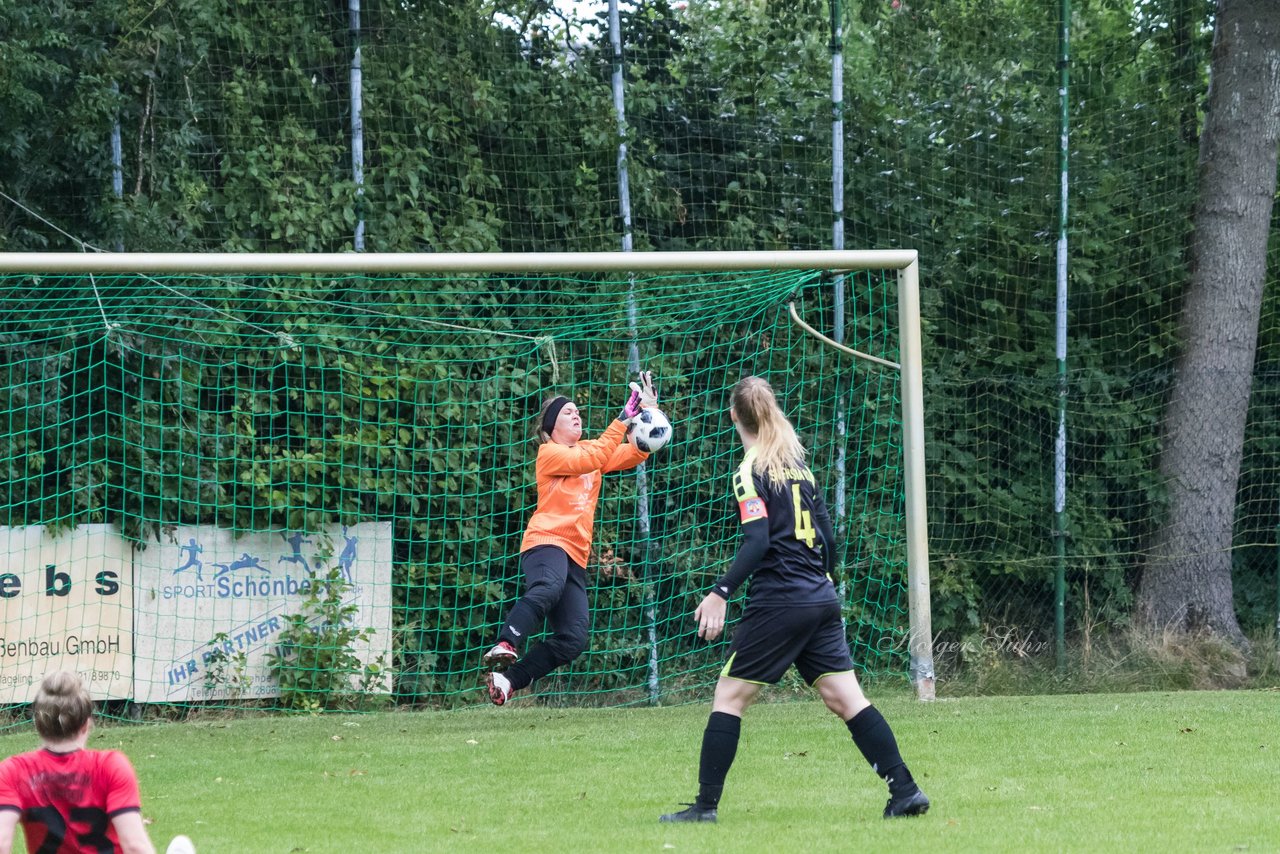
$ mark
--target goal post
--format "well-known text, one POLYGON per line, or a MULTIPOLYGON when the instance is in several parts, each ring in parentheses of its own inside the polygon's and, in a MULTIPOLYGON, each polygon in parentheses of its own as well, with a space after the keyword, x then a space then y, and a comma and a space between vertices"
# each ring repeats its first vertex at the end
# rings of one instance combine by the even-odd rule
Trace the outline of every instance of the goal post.
MULTIPOLYGON (((40 318, 0 325, 0 346, 8 349, 7 365, 12 377, 22 370, 23 383, 10 382, 9 413, 11 458, 36 434, 35 422, 44 415, 32 396, 37 386, 31 365, 43 358, 40 369, 47 372, 58 347, 52 343, 36 353, 22 351, 22 342, 31 340, 30 330, 38 327, 52 342, 60 334, 69 342, 75 335, 46 309, 60 304, 49 290, 49 282, 75 282, 78 330, 97 322, 105 336, 130 334, 131 324, 139 331, 130 339, 84 344, 72 360, 99 360, 105 386, 84 391, 87 396, 111 395, 118 366, 111 360, 112 347, 133 348, 143 355, 135 376, 127 380, 139 400, 124 420, 149 460, 159 460, 153 480, 126 488, 146 491, 149 508, 130 535, 154 550, 164 530, 173 560, 206 564, 225 587, 230 577, 245 590, 268 590, 278 566, 326 560, 337 576, 351 576, 351 558, 359 548, 373 548, 375 524, 388 524, 398 511, 420 513, 419 505, 439 505, 431 524, 447 524, 449 483, 456 471, 422 472, 422 461, 388 464, 379 454, 391 443, 413 442, 423 436, 447 457, 452 435, 471 441, 478 429, 514 436, 513 422, 525 423, 527 413, 493 414, 527 400, 527 388, 539 378, 562 381, 561 368, 577 371, 572 382, 586 384, 601 362, 601 348, 574 342, 638 334, 612 314, 620 302, 641 298, 640 314, 653 314, 653 326, 643 333, 651 345, 688 347, 680 355, 642 350, 642 359, 666 360, 689 388, 688 406, 702 418, 682 425, 681 412, 672 413, 677 431, 711 425, 715 407, 725 405, 705 378, 691 375, 699 353, 715 353, 710 362, 743 370, 759 365, 776 372, 782 403, 803 431, 813 429, 803 407, 813 400, 825 407, 848 406, 850 402, 823 398, 818 378, 797 379, 796 373, 856 371, 861 363, 896 373, 896 380, 866 400, 873 421, 891 398, 897 397, 900 437, 898 460, 885 461, 897 439, 872 451, 879 464, 900 467, 901 496, 876 499, 883 505, 900 505, 900 531, 879 530, 874 537, 889 545, 866 545, 865 555, 882 548, 905 550, 906 611, 909 625, 904 638, 874 641, 902 653, 919 698, 933 699, 934 686, 927 536, 918 258, 915 250, 821 250, 750 252, 425 253, 315 254, 271 253, 0 253, 0 297, 33 310, 45 306, 40 318), (867 327, 894 326, 882 340, 896 342, 896 353, 865 353, 824 337, 818 315, 796 310, 796 296, 824 302, 815 289, 824 273, 861 273, 874 285, 877 276, 896 291, 896 301, 868 310, 867 327), (217 418, 237 419, 234 441, 260 447, 266 435, 291 434, 292 446, 272 448, 272 466, 256 461, 218 458, 234 479, 233 487, 249 489, 254 498, 237 498, 232 509, 216 507, 216 498, 202 492, 205 457, 188 467, 186 438, 165 427, 166 408, 192 407, 191 399, 173 397, 193 381, 178 375, 183 371, 203 376, 193 394, 199 398, 203 433, 195 441, 222 448, 234 442, 222 433, 217 418), (447 351, 458 370, 441 378, 428 404, 446 426, 459 394, 490 394, 495 400, 482 416, 448 425, 442 438, 412 430, 412 415, 392 424, 381 414, 362 426, 355 416, 327 433, 325 445, 304 446, 292 425, 309 406, 307 416, 337 423, 351 413, 371 412, 387 400, 412 409, 414 389, 422 402, 418 379, 411 375, 447 351), (330 347, 377 354, 364 363, 371 374, 362 378, 341 376, 298 355, 301 341, 327 319, 315 304, 327 302, 346 317, 359 317, 376 335, 362 327, 326 330, 330 347), (513 311, 511 293, 483 294, 491 277, 528 277, 507 290, 531 293, 542 289, 553 297, 555 333, 539 334, 536 323, 543 308, 532 304, 513 311), (251 394, 233 403, 217 401, 219 381, 234 382, 247 373, 261 375, 272 400, 293 400, 278 412, 251 394), (241 344, 228 343, 225 356, 211 357, 222 341, 232 341, 237 324, 249 324, 263 341, 274 335, 281 352, 276 363, 266 364, 241 344), (382 359, 391 330, 412 328, 415 367, 397 372, 395 360, 382 359), (446 292, 453 276, 473 283, 462 293, 467 305, 451 314, 447 294, 426 313, 408 307, 435 291, 446 292), (259 534, 289 544, 272 563, 250 563, 249 534, 259 534), (305 488, 280 506, 273 506, 273 478, 288 468, 305 488), (472 370, 474 385, 465 385, 467 370, 512 340, 525 350, 503 355, 503 364, 495 371, 472 370), (199 344, 156 346, 154 341, 165 324, 184 327, 199 344), (338 485, 316 455, 348 453, 350 469, 338 485), (287 285, 305 277, 336 277, 320 298, 287 285), (198 314, 209 319, 204 328, 187 327, 179 309, 183 305, 199 305, 198 314), (439 486, 421 490, 402 486, 408 477, 438 478, 439 486), (332 506, 313 494, 328 488, 351 498, 332 506), (212 561, 216 526, 224 523, 230 532, 217 546, 225 556, 212 561), (647 276, 642 287, 615 289, 607 282, 647 276), (221 283, 217 293, 193 290, 192 281, 221 283), (210 540, 208 544, 192 535, 197 517, 210 540), (450 345, 433 343, 432 332, 446 329, 450 345), (173 367, 192 357, 194 348, 202 353, 191 368, 173 367), (536 370, 520 360, 535 350, 539 355, 536 370), (234 280, 235 301, 227 297, 226 277, 247 277, 234 280), (306 308, 302 321, 286 314, 300 306, 306 308), (786 388, 793 388, 796 401, 786 399, 786 388), (379 489, 390 489, 396 496, 379 496, 379 489), (242 552, 244 566, 236 567, 237 551, 242 552), (246 290, 256 294, 252 301, 241 298, 246 290), (318 551, 302 552, 301 542, 318 551), (153 400, 140 399, 153 392, 160 396, 153 400)), ((219 683, 223 697, 252 697, 251 677, 235 668, 246 666, 241 652, 258 637, 271 635, 274 653, 279 655, 282 623, 240 615, 228 626, 241 634, 218 633, 217 641, 195 634, 165 653, 170 670, 158 677, 180 682, 192 676, 181 671, 188 648, 201 652, 191 659, 192 673, 218 667, 219 679, 246 679, 239 695, 219 683)), ((417 630, 412 651, 384 646, 381 660, 367 638, 346 638, 358 654, 346 663, 365 671, 343 684, 344 691, 357 684, 373 691, 399 691, 407 676, 387 672, 392 659, 413 671, 413 678, 445 684, 439 654, 426 647, 422 627, 400 619, 378 622, 378 631, 407 639, 417 630)), ((477 533, 460 533, 441 554, 414 560, 423 565, 446 566, 459 590, 464 588, 488 617, 510 603, 495 591, 494 581, 456 564, 456 552, 464 539, 467 553, 512 551, 480 542, 497 530, 510 540, 513 513, 501 501, 515 486, 507 485, 482 494, 487 511, 503 519, 477 533)), ((86 509, 61 499, 37 506, 26 497, 11 495, 6 531, 11 552, 32 525, 55 531, 76 525, 115 519, 111 502, 86 509)), ((620 617, 617 633, 608 637, 601 661, 628 660, 642 633, 632 619, 620 617)), ((459 462, 476 484, 506 464, 516 446, 514 437, 504 445, 487 449, 485 460, 459 462)), ((696 684, 697 660, 673 628, 671 657, 676 686, 696 684)), ((17 608, 20 598, 4 600, 6 635, 43 631, 41 620, 17 608)), ((381 559, 401 565, 409 549, 434 549, 433 541, 408 543, 398 534, 379 545, 381 559)), ((579 678, 582 692, 612 696, 606 683, 570 673, 568 684, 579 678)), ((63 643, 60 655, 77 668, 117 672, 119 667, 101 667, 99 660, 65 658, 72 653, 63 643)), ((363 619, 375 605, 390 605, 387 596, 350 606, 345 618, 363 619)), ((137 683, 121 677, 105 696, 129 693, 128 699, 138 698, 137 683)), ((692 499, 671 516, 706 516, 699 499, 692 499)), ((397 587, 437 581, 414 575, 412 566, 407 576, 396 576, 397 587)), ((892 598, 878 579, 875 592, 866 594, 866 605, 892 598)), ((667 471, 667 479, 690 496, 704 487, 687 485, 667 471)), ((690 545, 676 565, 695 568, 698 559, 690 545)), ((644 576, 634 579, 655 589, 671 585, 663 578, 644 576)), ((861 482, 879 484, 889 476, 877 470, 862 475, 861 482)), ((78 604, 86 621, 100 620, 87 600, 78 604)), ((625 562, 611 551, 598 559, 610 566, 625 562)), ((125 486, 107 483, 101 495, 112 496, 125 486)), ((37 478, 30 458, 24 462, 27 478, 37 478)), ((128 557, 118 554, 121 573, 128 572, 128 557)), ((695 540, 720 536, 699 528, 695 540)), ((204 700, 220 696, 206 682, 204 700)), ((450 631, 462 632, 460 609, 450 631)), ((681 461, 654 461, 673 470, 681 461)), ((626 527, 609 517, 603 527, 626 527)), ((664 689, 661 695, 678 699, 684 695, 664 689)), ((662 501, 662 484, 654 488, 654 499, 662 501)), ((291 615, 281 611, 273 615, 286 623, 291 615)), ((98 467, 108 482, 117 474, 98 467)), ((82 484, 83 470, 67 483, 82 484)), ((666 538, 680 537, 679 529, 666 531, 666 538)), ((190 601, 184 606, 196 611, 203 606, 190 601)), ((881 507, 865 513, 897 512, 881 507)), ((143 601, 139 590, 132 590, 135 601, 143 601)), ((102 442, 125 441, 107 435, 102 442)), ((433 639, 444 629, 432 626, 433 639)), ((126 447, 119 458, 132 459, 126 447)), ((177 576, 178 565, 164 572, 177 576)), ((850 521, 856 528, 866 516, 850 521)), ((398 354, 401 366, 408 357, 398 354)))

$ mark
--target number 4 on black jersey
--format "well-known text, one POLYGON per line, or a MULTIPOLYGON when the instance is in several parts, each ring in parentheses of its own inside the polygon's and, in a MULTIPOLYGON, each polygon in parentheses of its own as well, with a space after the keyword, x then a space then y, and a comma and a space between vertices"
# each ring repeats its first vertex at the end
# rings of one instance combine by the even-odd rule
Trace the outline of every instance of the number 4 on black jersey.
POLYGON ((837 598, 829 575, 834 561, 832 525, 825 504, 817 489, 812 471, 802 463, 785 469, 783 481, 777 482, 755 470, 755 448, 749 450, 733 476, 732 483, 744 537, 732 567, 715 585, 713 590, 727 599, 746 578, 751 577, 749 599, 751 604, 820 604, 837 598))

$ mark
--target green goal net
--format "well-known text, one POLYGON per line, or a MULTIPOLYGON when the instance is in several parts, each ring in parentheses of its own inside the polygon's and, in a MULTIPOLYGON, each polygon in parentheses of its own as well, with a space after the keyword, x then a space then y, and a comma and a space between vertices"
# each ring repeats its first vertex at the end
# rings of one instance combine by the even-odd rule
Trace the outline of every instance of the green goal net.
POLYGON ((698 641, 690 612, 735 552, 738 530, 728 480, 742 453, 727 413, 729 388, 744 374, 766 376, 802 435, 836 523, 848 634, 863 675, 903 678, 910 664, 900 371, 893 366, 852 357, 802 328, 829 329, 834 301, 843 303, 846 346, 889 362, 899 360, 898 271, 704 273, 538 273, 182 275, 6 275, 0 278, 4 492, 1 590, 4 702, 25 703, 42 673, 63 667, 84 672, 96 697, 175 707, 331 709, 395 703, 448 706, 482 702, 480 658, 522 587, 518 561, 521 534, 535 503, 531 425, 544 395, 560 391, 580 404, 586 436, 598 435, 616 414, 636 360, 653 372, 676 438, 640 469, 605 477, 590 561, 591 641, 585 655, 532 687, 534 702, 615 704, 704 700, 724 660, 724 645, 698 641))

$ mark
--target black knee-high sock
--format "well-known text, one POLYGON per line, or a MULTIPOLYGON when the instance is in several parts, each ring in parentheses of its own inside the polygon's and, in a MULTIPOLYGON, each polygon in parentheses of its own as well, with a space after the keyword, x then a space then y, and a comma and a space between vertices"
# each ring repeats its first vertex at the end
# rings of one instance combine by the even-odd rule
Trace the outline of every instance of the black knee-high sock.
POLYGON ((895 737, 888 723, 874 706, 869 706, 846 722, 848 728, 856 745, 877 774, 887 781, 892 797, 900 797, 912 794, 916 790, 916 785, 899 752, 895 737))
POLYGON ((707 723, 704 733, 700 757, 698 807, 705 809, 714 808, 718 805, 728 771, 734 760, 739 741, 741 718, 733 715, 721 712, 712 712, 707 723))

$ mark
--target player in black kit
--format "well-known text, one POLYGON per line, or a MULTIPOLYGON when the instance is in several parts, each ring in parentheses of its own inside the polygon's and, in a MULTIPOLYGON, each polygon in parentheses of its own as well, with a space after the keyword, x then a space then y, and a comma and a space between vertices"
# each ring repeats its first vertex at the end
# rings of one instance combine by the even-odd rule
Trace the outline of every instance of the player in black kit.
POLYGON ((698 797, 687 809, 660 817, 663 822, 714 822, 728 770, 737 751, 742 716, 765 684, 775 684, 793 663, 805 682, 815 687, 829 709, 844 721, 861 753, 888 785, 890 796, 883 813, 885 818, 924 814, 930 803, 903 762, 890 726, 864 695, 855 674, 841 616, 840 603, 830 576, 834 566, 834 540, 830 519, 811 470, 804 463, 805 450, 766 380, 749 376, 734 386, 730 414, 747 454, 732 479, 744 537, 734 561, 694 612, 701 637, 712 641, 723 631, 727 601, 738 587, 750 577, 747 608, 734 634, 729 657, 717 682, 712 711, 702 738, 698 797))

